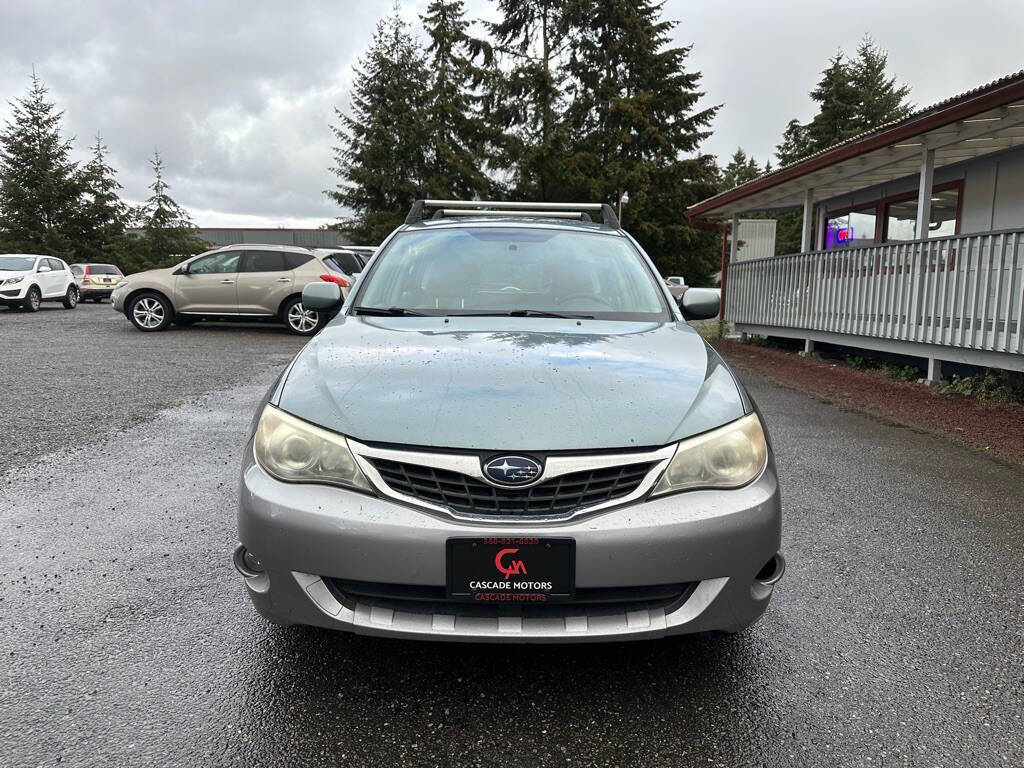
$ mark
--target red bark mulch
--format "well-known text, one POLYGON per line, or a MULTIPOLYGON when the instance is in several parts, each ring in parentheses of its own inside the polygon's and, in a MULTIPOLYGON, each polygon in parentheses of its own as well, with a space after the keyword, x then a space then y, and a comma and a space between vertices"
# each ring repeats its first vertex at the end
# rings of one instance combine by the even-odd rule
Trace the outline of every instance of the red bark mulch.
POLYGON ((941 436, 983 452, 996 455, 1016 463, 1024 463, 1024 407, 1013 405, 987 405, 962 396, 938 394, 922 384, 891 379, 880 371, 856 369, 837 362, 801 357, 795 352, 723 340, 714 346, 730 364, 741 370, 749 370, 787 387, 815 394, 825 400, 853 410, 864 412, 894 423, 941 436))

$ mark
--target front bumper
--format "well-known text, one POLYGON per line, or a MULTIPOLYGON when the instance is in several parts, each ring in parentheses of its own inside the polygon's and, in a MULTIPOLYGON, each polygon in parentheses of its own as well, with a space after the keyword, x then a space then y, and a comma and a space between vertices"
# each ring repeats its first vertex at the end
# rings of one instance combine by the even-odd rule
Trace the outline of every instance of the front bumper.
POLYGON ((370 635, 441 640, 524 642, 571 642, 651 638, 709 630, 738 631, 755 622, 766 609, 777 579, 766 577, 762 569, 780 551, 781 521, 779 490, 772 461, 758 480, 745 488, 729 491, 698 491, 672 495, 559 523, 480 524, 447 518, 382 499, 326 486, 285 484, 270 477, 254 461, 250 443, 240 482, 239 537, 242 545, 261 561, 265 572, 244 577, 248 593, 258 611, 273 623, 314 625, 370 635), (636 605, 590 612, 567 605, 564 613, 535 618, 504 607, 489 615, 461 610, 459 603, 421 610, 374 601, 346 601, 330 585, 333 579, 438 588, 446 582, 446 540, 454 536, 565 536, 576 540, 575 581, 579 588, 622 588, 687 583, 697 584, 683 601, 663 606, 636 605))
POLYGON ((0 302, 7 303, 20 303, 24 298, 31 283, 24 279, 22 282, 16 284, 0 286, 0 302))

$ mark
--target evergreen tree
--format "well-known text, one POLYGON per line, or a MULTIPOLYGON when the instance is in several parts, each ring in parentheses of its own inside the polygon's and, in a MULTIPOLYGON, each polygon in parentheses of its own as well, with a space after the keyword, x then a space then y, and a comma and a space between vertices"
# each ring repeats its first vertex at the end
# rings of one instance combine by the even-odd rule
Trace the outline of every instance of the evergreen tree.
POLYGON ((5 250, 55 254, 71 259, 72 245, 67 236, 68 226, 75 215, 80 188, 78 165, 70 160, 71 141, 63 138, 60 132, 62 114, 47 98, 47 88, 33 70, 28 95, 10 103, 11 115, 0 135, 0 239, 5 250))
POLYGON ((762 171, 753 157, 748 157, 742 148, 737 148, 730 161, 722 172, 722 189, 730 189, 750 181, 761 175, 762 171))
POLYGON ((331 127, 339 143, 334 149, 335 165, 331 170, 342 180, 334 190, 327 191, 328 196, 353 212, 339 226, 358 242, 378 243, 403 220, 413 201, 423 197, 426 188, 428 131, 426 94, 429 89, 429 78, 423 52, 397 10, 378 23, 369 51, 358 62, 352 94, 352 115, 347 115, 335 109, 341 125, 331 127))
POLYGON ((857 48, 857 57, 851 64, 851 84, 856 95, 858 111, 854 119, 856 132, 871 130, 892 121, 906 118, 914 108, 907 101, 910 91, 909 85, 897 84, 896 78, 887 75, 887 53, 876 46, 870 36, 865 36, 857 48))
POLYGON ((116 172, 107 161, 107 147, 103 143, 101 137, 97 135, 95 144, 91 147, 92 157, 82 170, 80 181, 82 194, 76 216, 75 237, 76 259, 83 261, 110 262, 119 263, 124 245, 125 231, 128 221, 128 207, 118 195, 122 185, 117 181, 116 172))
POLYGON ((430 137, 426 162, 426 196, 434 198, 472 199, 486 192, 488 185, 482 162, 484 130, 476 111, 475 98, 471 91, 478 77, 470 57, 473 44, 467 32, 468 26, 462 0, 432 0, 421 20, 430 41, 426 51, 430 59, 429 89, 426 95, 426 128, 430 137))
POLYGON ((831 59, 815 89, 811 93, 811 98, 820 106, 817 114, 806 127, 807 138, 812 151, 819 151, 860 133, 856 120, 860 110, 858 94, 853 82, 853 71, 841 52, 837 52, 831 59))
POLYGON ((788 124, 783 134, 782 140, 776 148, 776 156, 781 167, 795 162, 812 153, 810 140, 805 126, 801 124, 794 118, 788 124))
POLYGON ((491 139, 495 147, 494 165, 510 174, 513 195, 521 199, 556 201, 564 198, 563 159, 568 147, 567 126, 561 116, 564 104, 563 87, 566 79, 563 70, 567 31, 564 14, 570 0, 497 0, 502 20, 487 25, 494 45, 483 45, 486 76, 483 103, 493 131, 491 139))
POLYGON ((169 194, 170 185, 164 180, 162 156, 155 150, 151 163, 155 181, 148 187, 153 191, 139 213, 145 238, 144 264, 131 264, 132 269, 170 266, 186 256, 200 252, 206 248, 205 243, 200 239, 188 213, 169 194))
POLYGON ((684 68, 690 48, 670 46, 670 32, 676 23, 661 19, 661 4, 652 0, 572 0, 565 12, 565 25, 570 30, 571 48, 566 72, 570 75, 568 116, 572 146, 565 162, 567 187, 575 198, 594 201, 614 201, 621 189, 629 192, 630 201, 624 212, 625 225, 664 270, 677 270, 702 281, 713 271, 718 257, 715 235, 693 229, 685 215, 687 206, 717 191, 719 173, 713 157, 695 154, 718 107, 696 110, 696 104, 704 94, 698 90, 700 74, 684 68))

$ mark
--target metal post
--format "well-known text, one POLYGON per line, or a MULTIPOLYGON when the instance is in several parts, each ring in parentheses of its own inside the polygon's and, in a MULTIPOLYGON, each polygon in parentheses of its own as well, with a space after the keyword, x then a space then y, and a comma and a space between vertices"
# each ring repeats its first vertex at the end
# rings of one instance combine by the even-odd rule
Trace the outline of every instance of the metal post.
POLYGON ((722 229, 721 264, 720 283, 720 322, 724 323, 726 318, 725 309, 727 282, 727 269, 729 261, 729 252, 727 246, 728 234, 728 230, 723 224, 722 229))
POLYGON ((801 246, 801 253, 811 252, 811 240, 813 225, 814 193, 814 189, 808 189, 805 193, 803 212, 803 216, 801 246))
POLYGON ((919 182, 919 187, 916 228, 916 239, 927 239, 929 229, 931 200, 934 172, 935 149, 924 149, 921 156, 919 182))
POLYGON ((738 237, 739 217, 739 213, 734 213, 731 220, 730 248, 729 257, 729 261, 733 263, 736 259, 738 250, 738 237))
MULTIPOLYGON (((915 237, 919 240, 926 240, 928 236, 928 228, 930 220, 931 195, 934 172, 935 149, 922 149, 920 165, 918 204, 915 237)), ((917 339, 924 321, 922 314, 922 296, 925 283, 924 279, 927 268, 927 251, 924 243, 913 246, 920 255, 920 259, 915 259, 915 268, 912 277, 911 310, 910 318, 912 338, 917 339)))

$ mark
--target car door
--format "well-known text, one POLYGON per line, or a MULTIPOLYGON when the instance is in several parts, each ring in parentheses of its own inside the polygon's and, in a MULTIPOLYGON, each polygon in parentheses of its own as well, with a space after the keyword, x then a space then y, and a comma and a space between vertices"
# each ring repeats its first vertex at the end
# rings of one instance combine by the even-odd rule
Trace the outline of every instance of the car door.
POLYGON ((216 252, 198 257, 187 265, 187 270, 175 277, 175 311, 194 314, 233 315, 238 313, 237 286, 238 270, 242 250, 229 250, 216 252))
POLYGON ((279 251, 254 249, 244 251, 240 263, 237 288, 238 294, 239 313, 251 315, 276 315, 282 302, 292 293, 294 280, 293 270, 289 268, 285 254, 279 251))
POLYGON ((60 290, 64 275, 60 270, 60 265, 55 259, 49 258, 44 258, 39 261, 37 268, 37 276, 40 287, 41 293, 44 298, 51 298, 61 294, 60 290), (39 271, 45 266, 48 271, 39 271))
POLYGON ((50 258, 52 273, 54 281, 53 288, 55 296, 64 296, 70 284, 74 282, 73 277, 66 263, 62 259, 50 258))

